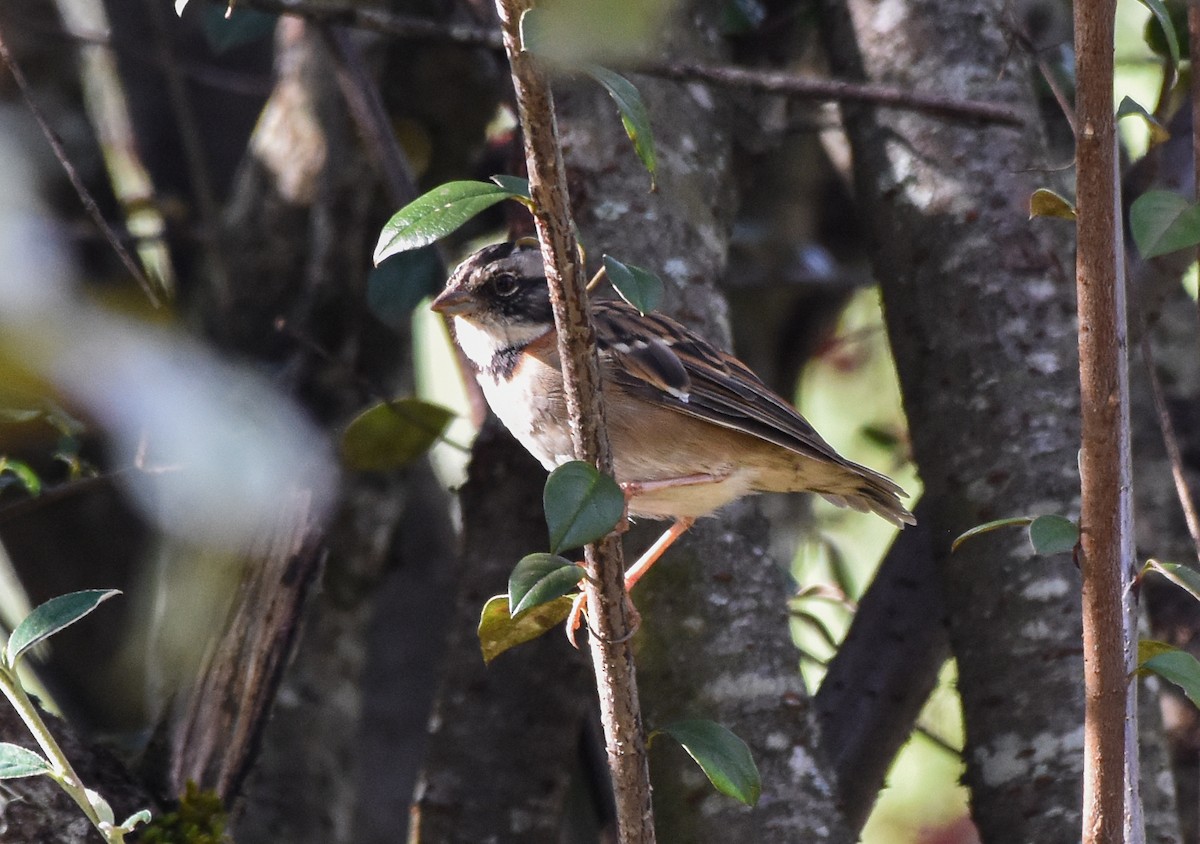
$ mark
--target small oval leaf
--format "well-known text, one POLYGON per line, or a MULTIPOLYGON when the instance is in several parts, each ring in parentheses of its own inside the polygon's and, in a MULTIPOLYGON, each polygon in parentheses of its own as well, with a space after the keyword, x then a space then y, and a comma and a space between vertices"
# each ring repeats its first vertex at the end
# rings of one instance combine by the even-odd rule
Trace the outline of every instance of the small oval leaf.
POLYGON ((1186 591, 1200 601, 1200 572, 1182 564, 1162 562, 1152 559, 1147 561, 1143 571, 1152 571, 1156 572, 1186 591))
POLYGON ((1028 528, 1029 538, 1036 553, 1040 555, 1049 555, 1061 553, 1073 552, 1079 541, 1079 529, 1074 521, 1058 515, 1042 515, 1034 519, 1028 528))
POLYGON ((623 125, 629 138, 633 143, 636 154, 651 177, 651 190, 656 189, 656 181, 657 163, 652 130, 647 107, 638 89, 624 77, 606 68, 593 64, 586 70, 598 83, 602 85, 617 104, 623 125))
POLYGON ((349 423, 341 437, 341 453, 344 461, 349 468, 362 471, 389 471, 404 466, 428 450, 442 435, 455 414, 446 408, 413 398, 402 398, 389 403, 380 403, 364 411, 349 423))
POLYGON ((374 262, 376 266, 391 255, 425 246, 452 232, 483 210, 505 199, 515 197, 512 192, 492 183, 473 181, 456 181, 442 185, 423 195, 396 212, 383 227, 374 254, 374 262))
POLYGON ((1200 244, 1200 208, 1182 196, 1170 191, 1155 190, 1144 193, 1135 200, 1130 209, 1130 227, 1139 252, 1144 259, 1156 257, 1200 244))
POLYGON ((80 591, 52 598, 34 609, 12 632, 5 653, 5 660, 8 668, 14 668, 22 655, 31 648, 92 612, 101 602, 121 593, 114 589, 95 589, 80 591))
POLYGON ((603 263, 608 280, 626 302, 634 307, 643 315, 656 309, 662 301, 664 289, 661 279, 655 274, 643 268, 625 264, 610 256, 604 254, 603 263))
POLYGON ((570 596, 564 596, 521 613, 514 617, 510 615, 508 596, 499 595, 489 599, 482 610, 478 631, 482 655, 485 663, 489 663, 502 653, 518 645, 538 637, 565 621, 570 612, 573 600, 570 596))
POLYGON ((85 788, 84 791, 92 808, 101 821, 110 824, 115 825, 115 818, 113 810, 106 798, 98 792, 90 788, 85 788))
POLYGON ((962 533, 952 542, 951 551, 955 551, 964 542, 975 537, 1001 528, 1013 526, 1026 526, 1032 523, 1033 519, 1029 517, 1013 517, 988 522, 978 525, 962 533))
POLYGON ((1039 188, 1032 193, 1030 200, 1030 218, 1041 217, 1050 217, 1071 220, 1076 219, 1076 210, 1070 201, 1053 191, 1045 188, 1039 188))
POLYGON ((1180 687, 1194 706, 1200 707, 1200 662, 1189 653, 1176 649, 1156 654, 1143 662, 1139 668, 1151 672, 1180 687))
POLYGON ((1125 96, 1118 107, 1116 115, 1118 120, 1127 117, 1133 116, 1141 118, 1145 123, 1149 131, 1149 146, 1153 147, 1170 139, 1169 130, 1152 114, 1129 96, 1125 96))
POLYGON ((584 575, 583 568, 555 554, 535 553, 521 559, 510 574, 508 596, 511 614, 515 615, 573 592, 584 575))
POLYGON ((151 823, 152 817, 151 812, 147 809, 141 809, 125 819, 120 826, 120 829, 126 832, 132 832, 140 825, 151 823))
POLYGON ((551 551, 555 553, 588 544, 610 533, 624 515, 625 503, 621 489, 611 477, 602 474, 591 465, 581 461, 570 461, 555 469, 550 475, 544 487, 543 502, 549 533, 551 551))
POLYGON ((3 742, 0 746, 0 780, 11 779, 48 774, 52 773, 53 769, 49 762, 41 755, 31 750, 11 743, 3 742))
POLYGON ((717 790, 749 806, 755 806, 761 793, 761 779, 753 758, 746 744, 731 731, 717 723, 705 720, 690 720, 675 723, 655 731, 669 735, 680 743, 701 768, 717 790))

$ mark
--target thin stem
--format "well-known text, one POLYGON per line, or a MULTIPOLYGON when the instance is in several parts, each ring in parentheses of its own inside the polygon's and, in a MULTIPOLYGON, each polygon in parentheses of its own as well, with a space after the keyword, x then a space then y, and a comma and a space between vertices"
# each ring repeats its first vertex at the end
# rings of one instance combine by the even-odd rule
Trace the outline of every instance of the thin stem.
POLYGON ((124 840, 124 832, 112 824, 105 824, 96 812, 80 779, 17 678, 14 669, 0 667, 0 688, 8 699, 37 742, 54 769, 53 778, 79 806, 89 820, 104 837, 106 841, 121 844, 124 840))
MULTIPOLYGON (((586 285, 570 212, 566 178, 549 85, 530 54, 523 49, 520 36, 520 17, 531 8, 531 0, 496 0, 509 61, 525 145, 535 217, 553 307, 575 458, 594 464, 601 471, 612 475, 612 456, 605 425, 594 330, 587 304, 586 285)), ((632 624, 627 609, 620 541, 615 532, 585 549, 586 586, 590 624, 598 633, 589 637, 615 801, 619 842, 623 844, 651 844, 655 841, 648 764, 632 651, 627 636, 632 624)))

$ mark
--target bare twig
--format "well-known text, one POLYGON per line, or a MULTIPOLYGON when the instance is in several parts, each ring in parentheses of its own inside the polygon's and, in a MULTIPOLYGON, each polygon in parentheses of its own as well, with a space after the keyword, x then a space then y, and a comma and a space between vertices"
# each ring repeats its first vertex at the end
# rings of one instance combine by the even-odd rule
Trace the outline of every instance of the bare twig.
POLYGON ((1081 522, 1081 555, 1085 705, 1082 840, 1085 844, 1113 844, 1144 841, 1138 786, 1136 684, 1129 682, 1136 631, 1132 615, 1133 590, 1126 590, 1134 571, 1133 553, 1126 312, 1113 94, 1113 52, 1116 0, 1075 4, 1077 210, 1077 281, 1081 399, 1082 445, 1079 459, 1082 487, 1081 522))
MULTIPOLYGON (((536 205, 535 219, 553 306, 575 457, 595 465, 601 472, 612 474, 612 455, 606 431, 593 326, 587 304, 586 281, 578 256, 551 93, 546 78, 534 64, 532 56, 521 47, 520 18, 532 6, 530 0, 496 0, 525 140, 532 199, 536 205)), ((596 632, 589 636, 616 808, 619 840, 624 844, 651 844, 655 840, 647 759, 633 659, 620 543, 615 533, 584 550, 589 621, 596 632)))
POLYGON ((1146 367, 1159 426, 1170 464, 1177 495, 1198 561, 1200 559, 1200 515, 1190 492, 1184 472, 1182 454, 1158 374, 1148 327, 1143 325, 1140 334, 1140 345, 1143 361, 1146 367))
POLYGON ((1026 121, 1026 115, 1005 105, 962 99, 887 86, 828 79, 805 77, 793 73, 683 62, 641 63, 636 68, 639 72, 679 81, 705 81, 720 85, 783 95, 809 100, 869 103, 878 106, 899 108, 948 118, 1014 126, 1022 126, 1026 121))
POLYGON ((27 106, 77 194, 86 212, 111 246, 127 270, 140 286, 153 306, 161 306, 160 298, 136 261, 126 248, 119 233, 115 231, 102 214, 96 202, 68 156, 61 141, 32 95, 32 91, 22 71, 12 55, 0 32, 0 56, 17 85, 27 106))

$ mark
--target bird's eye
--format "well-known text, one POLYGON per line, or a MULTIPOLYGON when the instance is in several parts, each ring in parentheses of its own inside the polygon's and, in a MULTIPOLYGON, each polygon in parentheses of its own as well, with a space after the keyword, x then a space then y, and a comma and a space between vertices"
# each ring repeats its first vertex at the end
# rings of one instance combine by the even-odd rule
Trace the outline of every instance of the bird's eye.
POLYGON ((499 296, 505 298, 510 297, 518 291, 519 287, 518 279, 513 275, 508 273, 504 273, 494 277, 491 282, 492 290, 499 296))

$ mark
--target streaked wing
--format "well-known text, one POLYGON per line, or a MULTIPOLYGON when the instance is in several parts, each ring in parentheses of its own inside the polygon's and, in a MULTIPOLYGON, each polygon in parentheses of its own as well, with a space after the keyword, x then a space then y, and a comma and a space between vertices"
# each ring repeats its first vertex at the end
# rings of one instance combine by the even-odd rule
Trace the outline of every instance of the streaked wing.
POLYGON ((798 453, 842 464, 846 463, 789 404, 772 392, 751 370, 731 356, 721 352, 693 332, 668 317, 655 313, 642 315, 621 300, 593 300, 599 355, 610 358, 614 365, 606 368, 606 374, 627 390, 655 404, 732 429, 742 431, 798 453))

